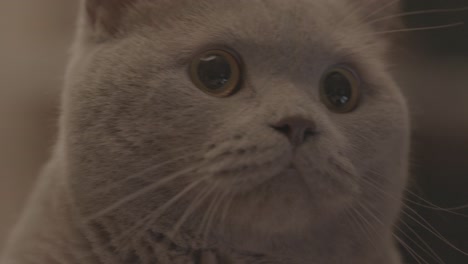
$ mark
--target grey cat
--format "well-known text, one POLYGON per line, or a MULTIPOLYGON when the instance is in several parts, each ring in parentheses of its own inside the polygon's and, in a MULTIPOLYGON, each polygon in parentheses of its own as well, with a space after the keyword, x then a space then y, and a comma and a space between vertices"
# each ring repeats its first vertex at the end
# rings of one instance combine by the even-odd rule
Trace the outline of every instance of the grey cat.
POLYGON ((402 192, 406 184, 409 135, 409 124, 406 103, 386 69, 387 42, 383 37, 391 19, 370 22, 371 18, 391 17, 392 5, 383 0, 303 0, 228 0, 121 0, 115 1, 83 0, 77 36, 63 92, 60 134, 53 156, 44 171, 21 221, 10 239, 2 264, 99 263, 105 264, 156 263, 271 263, 306 264, 366 263, 401 264, 391 230, 400 212, 402 192))

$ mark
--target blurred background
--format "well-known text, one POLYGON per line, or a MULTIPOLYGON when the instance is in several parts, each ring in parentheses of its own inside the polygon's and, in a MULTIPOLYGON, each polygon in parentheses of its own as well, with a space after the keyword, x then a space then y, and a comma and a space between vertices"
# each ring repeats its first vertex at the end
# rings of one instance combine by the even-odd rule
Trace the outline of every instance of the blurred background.
MULTIPOLYGON (((468 0, 405 0, 404 12, 441 9, 458 9, 452 12, 433 12, 403 16, 407 28, 429 27, 464 22, 464 25, 449 28, 395 33, 397 43, 394 55, 393 70, 410 104, 413 122, 413 146, 411 156, 411 179, 405 209, 396 235, 404 241, 401 246, 408 263, 433 263, 464 264, 468 261, 468 241, 468 0), (453 210, 439 210, 437 206, 453 210)), ((0 249, 12 225, 17 219, 25 200, 33 185, 38 171, 47 158, 54 140, 59 96, 68 49, 73 33, 76 6, 75 1, 51 0, 0 0, 0 249)))
POLYGON ((404 20, 407 28, 444 25, 463 22, 463 25, 444 29, 408 32, 399 36, 404 50, 400 52, 400 56, 395 65, 395 71, 399 82, 410 103, 413 121, 413 142, 411 166, 412 179, 407 198, 425 206, 406 201, 409 207, 404 211, 400 228, 406 235, 398 234, 415 252, 427 261, 416 261, 411 255, 415 253, 405 251, 409 263, 436 263, 459 264, 468 263, 468 53, 468 0, 406 0, 404 6, 406 12, 435 9, 458 9, 459 11, 406 16, 404 20), (432 208, 426 201, 444 208, 463 207, 449 212, 432 208), (442 260, 437 260, 432 257, 428 245, 442 260), (448 245, 448 240, 453 246, 448 245))
POLYGON ((62 81, 68 46, 73 33, 76 6, 75 1, 53 0, 0 0, 0 249, 4 243, 5 237, 11 229, 11 225, 16 221, 23 205, 36 179, 38 170, 47 158, 52 146, 56 128, 57 104, 62 81))

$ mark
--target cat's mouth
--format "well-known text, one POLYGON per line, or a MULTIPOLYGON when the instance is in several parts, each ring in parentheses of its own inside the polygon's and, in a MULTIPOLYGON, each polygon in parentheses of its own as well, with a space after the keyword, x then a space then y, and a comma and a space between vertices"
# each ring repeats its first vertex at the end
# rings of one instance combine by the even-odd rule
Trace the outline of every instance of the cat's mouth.
POLYGON ((272 173, 270 177, 267 178, 264 182, 259 184, 259 187, 266 185, 277 184, 283 185, 288 184, 291 182, 295 182, 298 180, 303 183, 303 175, 300 170, 294 163, 292 160, 287 165, 283 167, 276 171, 276 173, 272 173))
POLYGON ((292 161, 286 166, 285 166, 277 172, 271 175, 272 176, 257 187, 261 188, 267 185, 269 189, 272 185, 281 186, 287 186, 292 184, 296 184, 300 182, 302 186, 302 184, 306 184, 305 180, 304 182, 303 174, 299 168, 292 161))

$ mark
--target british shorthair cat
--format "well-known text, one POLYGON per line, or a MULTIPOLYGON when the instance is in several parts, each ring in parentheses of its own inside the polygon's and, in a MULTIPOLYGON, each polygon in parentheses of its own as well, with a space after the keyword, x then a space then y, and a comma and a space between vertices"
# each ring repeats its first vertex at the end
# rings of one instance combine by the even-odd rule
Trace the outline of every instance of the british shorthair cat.
POLYGON ((398 7, 397 1, 371 0, 257 0, 179 0, 84 0, 82 4, 77 33, 63 91, 59 138, 53 156, 43 172, 33 195, 9 242, 2 264, 72 264, 228 263, 327 264, 349 263, 370 264, 401 264, 392 233, 401 206, 401 196, 406 183, 409 136, 409 120, 405 101, 386 68, 387 41, 382 33, 389 29, 391 13, 398 7))

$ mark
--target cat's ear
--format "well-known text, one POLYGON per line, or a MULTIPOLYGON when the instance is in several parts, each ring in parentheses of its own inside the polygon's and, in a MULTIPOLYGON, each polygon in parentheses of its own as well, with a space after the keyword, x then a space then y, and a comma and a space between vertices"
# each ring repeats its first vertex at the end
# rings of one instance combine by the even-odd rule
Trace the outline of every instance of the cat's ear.
POLYGON ((82 0, 82 18, 87 28, 88 33, 96 38, 103 38, 111 36, 117 33, 121 29, 125 17, 131 9, 133 9, 137 2, 142 0, 82 0))

